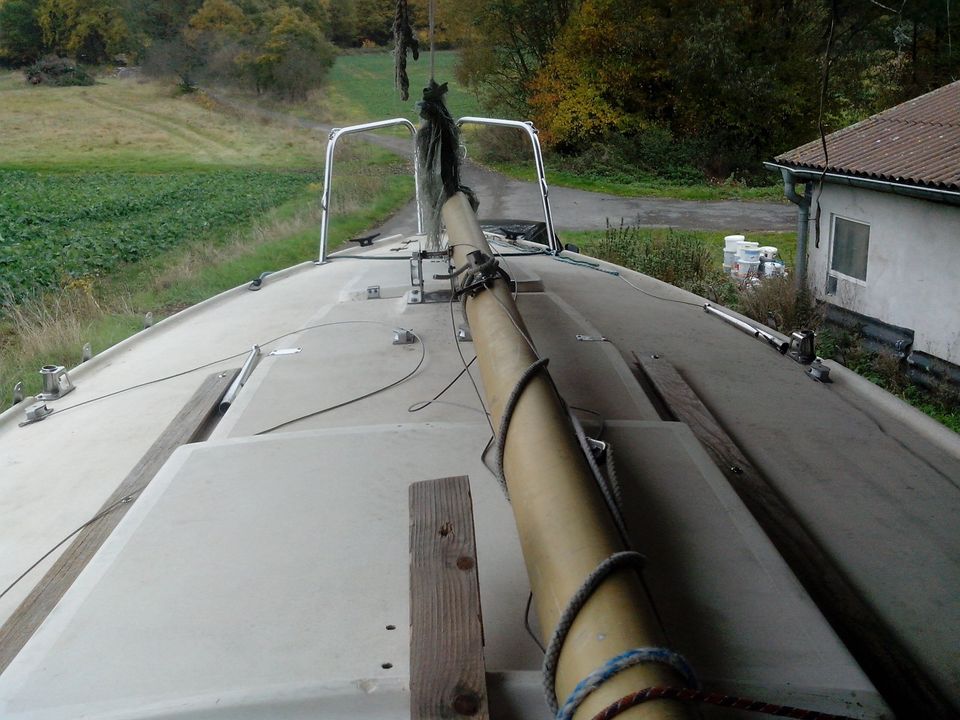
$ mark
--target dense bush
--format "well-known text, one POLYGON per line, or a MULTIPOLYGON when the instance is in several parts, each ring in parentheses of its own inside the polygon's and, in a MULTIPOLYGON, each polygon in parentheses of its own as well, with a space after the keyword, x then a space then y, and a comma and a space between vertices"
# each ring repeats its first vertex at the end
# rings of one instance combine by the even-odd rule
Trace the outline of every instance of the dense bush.
POLYGON ((681 184, 692 184, 703 183, 706 179, 704 172, 697 167, 697 162, 702 153, 701 145, 697 140, 676 138, 668 128, 660 126, 651 126, 633 135, 614 134, 592 143, 581 150, 558 155, 558 164, 561 169, 585 175, 591 175, 617 182, 629 182, 655 177, 681 184))
POLYGON ((26 71, 27 81, 32 84, 42 84, 54 86, 86 86, 93 85, 95 81, 91 74, 79 65, 67 58, 53 57, 45 57, 32 65, 26 71))

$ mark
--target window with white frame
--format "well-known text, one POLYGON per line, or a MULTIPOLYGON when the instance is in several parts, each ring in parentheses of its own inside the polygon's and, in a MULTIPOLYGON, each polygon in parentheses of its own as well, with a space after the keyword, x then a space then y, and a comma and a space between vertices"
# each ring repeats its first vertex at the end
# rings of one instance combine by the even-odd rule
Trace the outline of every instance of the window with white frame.
POLYGON ((869 246, 870 225, 834 215, 833 220, 830 272, 831 277, 842 276, 865 282, 867 275, 867 265, 869 246))

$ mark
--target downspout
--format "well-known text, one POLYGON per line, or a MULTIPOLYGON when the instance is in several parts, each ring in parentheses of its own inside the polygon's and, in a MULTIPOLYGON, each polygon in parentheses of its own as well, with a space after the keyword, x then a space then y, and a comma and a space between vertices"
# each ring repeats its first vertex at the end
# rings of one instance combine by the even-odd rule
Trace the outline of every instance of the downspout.
POLYGON ((812 182, 805 183, 805 191, 802 196, 796 193, 796 179, 794 175, 789 169, 781 167, 781 173, 783 178, 785 197, 798 206, 796 259, 796 275, 798 286, 802 287, 806 285, 807 273, 807 250, 808 230, 812 190, 812 182))

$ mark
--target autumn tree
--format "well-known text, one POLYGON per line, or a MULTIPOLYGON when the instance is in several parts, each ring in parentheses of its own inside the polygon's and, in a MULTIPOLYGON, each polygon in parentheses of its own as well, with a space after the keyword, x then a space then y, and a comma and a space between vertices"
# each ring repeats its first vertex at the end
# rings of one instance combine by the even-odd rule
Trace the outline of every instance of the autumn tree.
POLYGON ((651 123, 670 118, 674 89, 670 71, 671 53, 663 8, 654 5, 612 0, 584 0, 559 33, 551 50, 541 58, 529 82, 529 103, 547 141, 567 147, 603 139, 613 132, 635 134, 651 123))
POLYGON ((357 36, 360 41, 372 42, 377 45, 385 45, 392 41, 392 29, 396 4, 394 0, 355 0, 355 4, 357 24, 357 36))
POLYGON ((203 0, 127 0, 126 4, 125 15, 132 32, 138 38, 142 49, 158 41, 168 41, 178 36, 191 17, 202 6, 203 0))
POLYGON ((457 71, 457 80, 478 90, 488 107, 522 115, 527 114, 531 84, 546 59, 553 51, 555 42, 580 4, 577 0, 464 0, 443 14, 447 16, 456 11, 470 18, 469 24, 459 23, 456 29, 463 33, 461 58, 457 71))
POLYGON ((324 35, 323 29, 300 8, 283 5, 264 14, 264 36, 258 47, 254 61, 257 90, 270 90, 290 99, 304 98, 309 90, 319 86, 334 60, 334 49, 324 35))
POLYGON ((80 62, 97 63, 109 60, 117 54, 128 52, 135 44, 126 20, 123 4, 118 0, 41 0, 37 10, 38 23, 41 28, 45 45, 53 52, 74 57, 80 62))
POLYGON ((31 63, 40 57, 44 51, 43 34, 37 18, 37 11, 39 0, 6 0, 0 3, 0 59, 15 65, 23 65, 31 63))
POLYGON ((326 11, 329 23, 329 39, 337 45, 347 47, 357 44, 359 37, 359 27, 356 4, 354 0, 327 0, 326 11))

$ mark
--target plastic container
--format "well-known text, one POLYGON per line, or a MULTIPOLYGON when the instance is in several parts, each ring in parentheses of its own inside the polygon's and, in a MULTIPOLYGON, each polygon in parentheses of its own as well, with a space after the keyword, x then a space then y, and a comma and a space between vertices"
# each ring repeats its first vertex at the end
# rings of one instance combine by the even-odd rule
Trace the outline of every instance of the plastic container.
POLYGON ((761 257, 766 260, 773 260, 777 259, 778 255, 778 248, 774 246, 762 246, 759 248, 761 257))
POLYGON ((738 259, 735 270, 735 275, 740 278, 746 278, 752 275, 754 276, 758 275, 760 263, 759 260, 749 261, 738 259))
POLYGON ((766 277, 776 277, 785 275, 785 267, 784 262, 769 260, 763 263, 763 275, 766 277))
POLYGON ((756 243, 749 244, 742 243, 738 249, 737 254, 737 261, 755 262, 759 262, 761 254, 760 249, 756 243))
POLYGON ((723 255, 723 262, 724 266, 732 266, 736 263, 737 255, 736 250, 729 250, 725 249, 723 255))
POLYGON ((736 252, 739 243, 745 241, 745 236, 741 235, 729 235, 724 238, 725 243, 724 250, 736 252))

